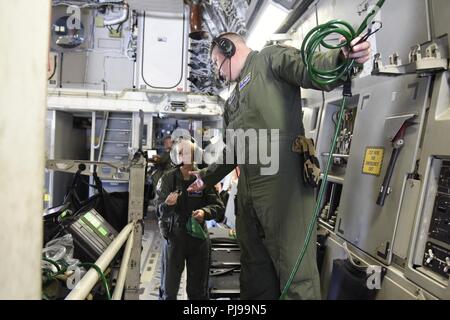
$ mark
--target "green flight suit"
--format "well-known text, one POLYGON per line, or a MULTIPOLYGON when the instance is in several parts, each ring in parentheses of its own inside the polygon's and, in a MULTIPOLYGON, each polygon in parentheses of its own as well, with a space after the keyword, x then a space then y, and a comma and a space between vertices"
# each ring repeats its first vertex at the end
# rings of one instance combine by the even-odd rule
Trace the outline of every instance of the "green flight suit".
MULTIPOLYGON (((208 283, 210 259, 210 241, 193 237, 187 231, 186 224, 193 211, 201 209, 205 212, 205 220, 215 219, 219 220, 223 219, 225 208, 215 189, 209 188, 197 193, 188 192, 187 187, 196 179, 184 180, 178 167, 165 173, 158 182, 157 190, 158 218, 170 220, 171 225, 170 232, 163 234, 164 239, 161 262, 161 276, 160 299, 165 300, 175 300, 178 292, 182 273, 186 262, 187 274, 187 292, 189 300, 208 300, 208 283), (177 190, 182 192, 174 206, 166 205, 165 200, 170 193, 177 190)), ((202 225, 204 231, 208 230, 204 221, 202 225)))
MULTIPOLYGON (((236 88, 225 106, 224 118, 226 129, 279 129, 279 136, 273 135, 266 141, 279 144, 279 171, 272 175, 261 175, 260 168, 269 166, 262 164, 259 158, 257 164, 238 164, 241 172, 238 185, 236 219, 237 238, 241 247, 241 299, 278 299, 288 279, 304 241, 314 208, 314 198, 313 189, 304 186, 300 155, 292 151, 292 144, 296 136, 304 133, 301 109, 300 87, 330 91, 333 87, 316 87, 311 81, 297 49, 279 46, 265 47, 261 52, 252 51, 249 55, 237 81, 236 88)), ((287 299, 321 299, 320 281, 316 263, 316 243, 314 234, 307 250, 306 255, 287 295, 287 299)), ((235 168, 236 164, 214 164, 201 171, 201 176, 208 187, 214 185, 235 168)), ((339 50, 332 50, 325 53, 317 53, 315 57, 315 66, 321 69, 335 68, 340 60, 339 50)), ((236 150, 236 154, 244 151, 248 159, 249 148, 247 144, 245 150, 236 150)))

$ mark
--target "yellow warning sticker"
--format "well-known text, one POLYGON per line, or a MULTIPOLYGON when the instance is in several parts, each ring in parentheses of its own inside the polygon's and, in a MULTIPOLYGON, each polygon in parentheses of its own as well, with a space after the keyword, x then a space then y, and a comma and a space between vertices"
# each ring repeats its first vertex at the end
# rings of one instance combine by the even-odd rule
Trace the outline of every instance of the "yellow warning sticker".
POLYGON ((49 202, 50 198, 50 195, 46 193, 45 195, 44 193, 44 202, 49 202))
POLYGON ((381 174, 381 170, 383 161, 384 153, 384 148, 382 147, 367 147, 365 153, 362 173, 367 174, 379 176, 381 174))

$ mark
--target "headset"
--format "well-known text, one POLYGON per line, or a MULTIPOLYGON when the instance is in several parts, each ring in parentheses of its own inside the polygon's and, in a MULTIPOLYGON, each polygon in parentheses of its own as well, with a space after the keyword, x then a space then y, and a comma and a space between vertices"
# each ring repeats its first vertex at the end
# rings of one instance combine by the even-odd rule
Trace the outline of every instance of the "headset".
POLYGON ((231 59, 234 55, 236 52, 236 47, 232 40, 229 39, 224 37, 226 35, 232 33, 226 33, 217 37, 212 40, 211 53, 213 48, 217 46, 222 54, 226 57, 225 58, 231 59))
POLYGON ((234 34, 230 32, 226 33, 224 33, 220 35, 212 40, 211 49, 211 54, 213 50, 216 45, 219 49, 219 51, 223 54, 225 58, 222 62, 218 70, 220 80, 224 80, 220 73, 220 71, 225 61, 229 59, 230 61, 230 75, 231 73, 231 58, 235 55, 236 51, 236 46, 233 42, 233 41, 229 39, 224 37, 225 36, 229 34, 234 34))

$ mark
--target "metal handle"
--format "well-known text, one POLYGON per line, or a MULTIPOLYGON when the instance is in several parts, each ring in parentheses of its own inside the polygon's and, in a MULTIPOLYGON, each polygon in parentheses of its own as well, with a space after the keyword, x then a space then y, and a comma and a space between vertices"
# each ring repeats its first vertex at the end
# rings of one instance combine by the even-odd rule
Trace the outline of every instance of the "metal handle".
POLYGON ((398 158, 401 148, 394 148, 392 153, 391 156, 387 170, 379 193, 376 203, 381 206, 384 206, 385 201, 386 197, 389 193, 389 188, 390 182, 392 177, 396 162, 398 158))

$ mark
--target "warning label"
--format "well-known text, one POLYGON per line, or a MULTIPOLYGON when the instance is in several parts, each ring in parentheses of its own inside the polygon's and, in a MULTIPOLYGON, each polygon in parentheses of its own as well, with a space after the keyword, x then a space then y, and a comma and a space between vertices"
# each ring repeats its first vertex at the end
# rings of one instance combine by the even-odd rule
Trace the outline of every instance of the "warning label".
POLYGON ((381 174, 381 170, 383 161, 384 153, 384 148, 382 147, 367 147, 365 153, 362 173, 367 174, 379 176, 381 174))

